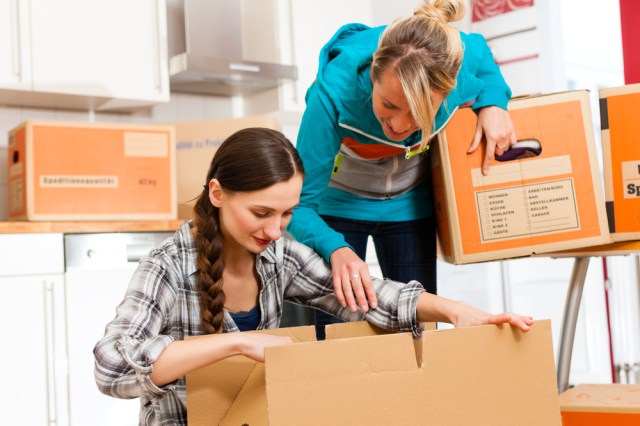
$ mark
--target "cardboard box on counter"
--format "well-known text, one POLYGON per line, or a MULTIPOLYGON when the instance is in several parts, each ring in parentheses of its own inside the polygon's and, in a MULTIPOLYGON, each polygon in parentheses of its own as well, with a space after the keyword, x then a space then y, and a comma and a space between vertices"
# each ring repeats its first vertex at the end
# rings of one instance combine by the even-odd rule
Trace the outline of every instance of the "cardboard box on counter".
POLYGON ((176 216, 175 142, 173 126, 127 124, 121 123, 93 123, 35 120, 28 120, 9 132, 8 161, 8 220, 54 221, 79 220, 174 220, 176 216))
POLYGON ((605 188, 605 197, 611 235, 613 241, 640 240, 640 145, 638 141, 640 137, 640 122, 638 112, 640 108, 640 84, 634 84, 620 87, 601 89, 599 93, 600 101, 600 107, 605 188))
POLYGON ((462 108, 455 113, 437 142, 433 143, 432 172, 440 248, 440 256, 450 263, 460 264, 519 257, 589 246, 605 244, 610 242, 589 103, 588 91, 575 91, 511 100, 509 110, 519 142, 524 146, 539 146, 542 151, 526 150, 524 157, 507 161, 494 161, 487 176, 481 173, 485 149, 484 144, 472 154, 466 154, 476 129, 476 114, 469 108, 462 108))
POLYGON ((202 193, 210 163, 217 149, 224 140, 236 131, 249 127, 263 127, 280 130, 280 126, 276 119, 270 116, 257 116, 243 118, 193 121, 187 121, 168 123, 174 126, 176 131, 177 185, 178 219, 191 219, 193 206, 197 197, 202 193))
POLYGON ((379 425, 414 424, 451 425, 479 424, 502 425, 561 425, 555 374, 550 320, 536 321, 530 332, 524 333, 509 326, 486 326, 423 332, 422 340, 414 340, 409 333, 388 334, 363 322, 327 326, 327 340, 316 343, 314 327, 299 327, 262 331, 267 333, 292 336, 294 344, 266 349, 264 365, 238 355, 187 374, 188 425, 317 425, 356 424, 379 425))
POLYGON ((640 424, 640 385, 610 384, 580 384, 562 393, 559 397, 563 426, 599 426, 604 425, 627 426, 635 426, 640 424))

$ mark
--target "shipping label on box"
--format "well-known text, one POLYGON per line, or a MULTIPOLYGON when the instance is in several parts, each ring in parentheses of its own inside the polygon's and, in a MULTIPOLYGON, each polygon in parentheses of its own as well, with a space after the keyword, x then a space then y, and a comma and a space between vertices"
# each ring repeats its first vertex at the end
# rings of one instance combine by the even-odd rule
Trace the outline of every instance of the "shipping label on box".
POLYGON ((627 426, 636 426, 640 424, 640 385, 627 384, 580 384, 560 394, 559 399, 563 426, 599 426, 604 425, 627 426))
POLYGON ((600 90, 600 107, 605 189, 605 197, 611 235, 613 241, 640 240, 640 123, 638 111, 640 107, 640 84, 625 86, 600 90))
POLYGON ((526 334, 507 325, 428 331, 417 341, 408 333, 387 333, 362 322, 327 326, 327 340, 315 343, 313 326, 260 331, 266 333, 291 336, 295 344, 266 348, 264 365, 240 356, 235 356, 192 372, 186 377, 188 421, 191 426, 210 424, 233 425, 385 425, 408 424, 459 425, 561 425, 556 383, 550 320, 540 320, 526 334))
POLYGON ((588 91, 577 91, 510 101, 509 108, 519 142, 518 146, 523 156, 513 159, 493 162, 488 175, 483 175, 481 170, 485 149, 484 144, 471 155, 467 151, 476 129, 476 115, 469 107, 457 110, 434 147, 432 157, 432 173, 441 256, 448 262, 459 264, 525 256, 566 249, 609 243, 609 237, 600 176, 592 129, 588 91))
POLYGON ((51 121, 29 120, 10 131, 8 154, 9 186, 9 209, 8 216, 10 220, 135 220, 146 219, 171 220, 176 218, 175 144, 173 127, 167 126, 112 123, 79 123, 51 121))
POLYGON ((187 121, 170 123, 176 129, 177 186, 178 219, 190 219, 195 200, 203 192, 203 187, 211 161, 217 149, 227 137, 239 130, 250 127, 262 127, 280 130, 280 125, 274 117, 264 115, 243 118, 194 121, 187 121))

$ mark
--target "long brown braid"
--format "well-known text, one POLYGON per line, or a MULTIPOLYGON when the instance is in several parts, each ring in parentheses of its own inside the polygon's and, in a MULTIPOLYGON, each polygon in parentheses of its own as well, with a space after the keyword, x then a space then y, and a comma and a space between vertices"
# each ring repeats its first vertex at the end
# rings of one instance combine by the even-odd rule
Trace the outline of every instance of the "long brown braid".
POLYGON ((304 174, 302 162, 296 150, 289 140, 280 132, 265 128, 247 128, 234 133, 225 140, 218 149, 213 158, 207 175, 205 187, 194 206, 194 235, 198 254, 196 263, 197 271, 198 288, 200 295, 201 325, 204 333, 209 334, 220 332, 222 328, 225 298, 222 279, 224 267, 223 251, 224 239, 220 229, 220 221, 219 209, 212 204, 209 195, 208 184, 213 179, 217 179, 225 192, 245 192, 265 189, 276 183, 288 181, 297 173, 304 174))

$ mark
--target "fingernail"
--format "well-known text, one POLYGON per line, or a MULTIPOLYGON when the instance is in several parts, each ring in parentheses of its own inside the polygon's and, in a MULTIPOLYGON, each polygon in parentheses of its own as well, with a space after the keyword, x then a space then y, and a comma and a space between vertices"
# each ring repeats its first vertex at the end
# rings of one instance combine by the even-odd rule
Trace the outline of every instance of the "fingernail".
POLYGON ((362 312, 365 313, 368 311, 368 306, 366 304, 362 304, 361 307, 362 312))
POLYGON ((370 305, 372 309, 376 309, 378 305, 377 306, 377 302, 372 302, 370 305))
POLYGON ((483 169, 482 172, 484 176, 485 174, 485 177, 488 173, 488 169, 483 169))
POLYGON ((357 310, 357 309, 356 305, 352 305, 354 304, 350 305, 350 309, 352 312, 356 312, 357 310))

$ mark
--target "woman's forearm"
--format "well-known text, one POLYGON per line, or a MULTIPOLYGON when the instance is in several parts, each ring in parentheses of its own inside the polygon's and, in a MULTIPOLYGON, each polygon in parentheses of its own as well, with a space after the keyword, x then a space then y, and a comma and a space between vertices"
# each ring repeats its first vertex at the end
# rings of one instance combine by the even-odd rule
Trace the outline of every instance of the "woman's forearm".
POLYGON ((227 333, 225 334, 210 335, 184 341, 174 341, 164 350, 153 364, 153 370, 150 376, 155 385, 161 387, 197 369, 226 358, 241 353, 241 333, 227 333))
POLYGON ((416 312, 418 322, 443 322, 455 324, 456 314, 458 308, 459 302, 425 292, 422 292, 418 298, 416 312))

